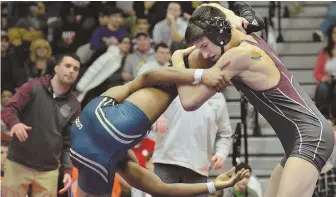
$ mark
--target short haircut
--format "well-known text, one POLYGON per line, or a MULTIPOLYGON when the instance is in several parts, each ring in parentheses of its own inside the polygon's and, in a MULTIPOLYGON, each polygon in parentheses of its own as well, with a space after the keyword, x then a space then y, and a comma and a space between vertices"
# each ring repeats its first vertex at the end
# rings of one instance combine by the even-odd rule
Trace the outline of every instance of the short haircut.
POLYGON ((145 32, 138 32, 135 36, 136 39, 140 37, 141 36, 143 36, 148 38, 149 36, 149 34, 145 32))
POLYGON ((190 17, 188 25, 186 30, 185 37, 186 41, 188 45, 193 43, 201 38, 206 35, 206 29, 208 25, 205 22, 205 20, 210 20, 211 18, 218 17, 226 18, 226 15, 219 9, 215 7, 207 5, 203 6, 200 6, 193 12, 191 17, 190 17), (202 26, 204 27, 199 27, 202 26))
POLYGON ((148 22, 148 17, 143 13, 141 13, 137 15, 137 21, 140 19, 146 19, 148 22))
POLYGON ((107 11, 107 12, 109 16, 117 14, 121 14, 122 16, 123 12, 121 9, 120 9, 116 7, 109 7, 107 11))
POLYGON ((76 60, 81 63, 79 56, 75 53, 66 53, 61 55, 57 58, 56 65, 57 65, 61 63, 63 61, 64 57, 70 57, 76 60))
POLYGON ((238 173, 241 169, 245 168, 243 169, 246 169, 250 170, 250 173, 252 173, 252 169, 251 168, 248 164, 244 163, 241 163, 237 165, 235 171, 235 173, 238 173))
POLYGON ((100 18, 101 17, 106 16, 110 16, 110 12, 109 12, 111 7, 109 6, 105 7, 103 7, 99 13, 100 18))
POLYGON ((160 47, 165 48, 169 48, 167 44, 163 42, 158 43, 156 44, 154 50, 155 48, 155 52, 157 52, 160 47))

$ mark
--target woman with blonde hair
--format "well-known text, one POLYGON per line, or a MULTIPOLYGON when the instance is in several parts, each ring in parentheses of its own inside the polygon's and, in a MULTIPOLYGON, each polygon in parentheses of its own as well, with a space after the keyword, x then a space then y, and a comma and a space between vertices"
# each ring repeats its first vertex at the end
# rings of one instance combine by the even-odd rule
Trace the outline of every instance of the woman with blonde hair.
POLYGON ((29 57, 25 62, 25 67, 27 75, 27 79, 28 81, 34 78, 44 76, 42 75, 49 74, 46 72, 53 69, 49 69, 54 65, 54 60, 52 56, 52 50, 50 45, 48 41, 44 39, 36 39, 31 43, 30 48, 30 53, 29 57))

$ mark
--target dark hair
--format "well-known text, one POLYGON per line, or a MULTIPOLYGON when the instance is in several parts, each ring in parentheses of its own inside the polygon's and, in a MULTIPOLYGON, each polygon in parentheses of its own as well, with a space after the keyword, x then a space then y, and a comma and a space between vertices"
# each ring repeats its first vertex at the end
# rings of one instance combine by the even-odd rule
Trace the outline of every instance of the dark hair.
POLYGON ((66 53, 61 55, 57 58, 56 65, 57 65, 61 63, 63 61, 64 57, 70 57, 78 61, 79 62, 81 62, 79 56, 75 53, 66 53))
POLYGON ((110 16, 110 13, 111 7, 109 6, 105 7, 103 7, 99 13, 100 18, 101 17, 106 16, 110 16))
POLYGON ((154 50, 155 48, 155 52, 157 52, 157 51, 160 47, 165 48, 169 48, 167 44, 162 42, 156 44, 154 50))
POLYGON ((148 22, 148 17, 143 13, 141 13, 137 15, 137 20, 136 18, 137 22, 139 19, 146 19, 148 22))
POLYGON ((189 20, 188 26, 186 30, 185 37, 185 39, 188 45, 193 43, 197 40, 201 38, 206 35, 206 30, 208 26, 205 22, 205 20, 209 20, 215 17, 219 17, 226 18, 226 15, 219 9, 215 7, 206 5, 207 6, 199 6, 192 14, 192 15, 189 20))
POLYGON ((336 29, 336 24, 333 25, 328 29, 327 34, 327 40, 328 38, 327 42, 328 42, 326 47, 324 49, 325 52, 329 54, 328 55, 331 57, 333 56, 332 51, 336 43, 334 42, 332 38, 333 30, 335 27, 336 29))
POLYGON ((135 36, 135 38, 139 38, 140 36, 149 37, 149 34, 145 32, 138 32, 135 36))
POLYGON ((120 9, 116 7, 109 7, 107 10, 107 12, 109 16, 117 14, 121 14, 122 16, 123 12, 121 9, 120 9))
POLYGON ((237 165, 235 171, 235 173, 239 172, 240 170, 244 168, 245 169, 249 169, 250 171, 250 173, 252 173, 252 169, 251 168, 248 164, 244 163, 241 163, 237 165))

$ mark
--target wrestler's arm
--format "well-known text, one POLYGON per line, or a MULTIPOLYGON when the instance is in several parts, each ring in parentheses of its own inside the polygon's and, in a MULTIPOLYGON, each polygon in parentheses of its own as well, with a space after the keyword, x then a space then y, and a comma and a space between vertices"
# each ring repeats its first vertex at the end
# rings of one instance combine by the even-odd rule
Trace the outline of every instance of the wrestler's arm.
MULTIPOLYGON (((229 50, 221 56, 215 64, 212 69, 218 69, 218 72, 220 72, 220 68, 222 68, 224 64, 230 63, 221 70, 225 72, 224 73, 226 79, 224 80, 228 81, 235 76, 239 76, 242 71, 246 70, 249 64, 249 58, 251 58, 251 51, 247 50, 242 47, 236 47, 229 50)), ((177 84, 178 92, 183 108, 187 111, 193 111, 198 109, 206 101, 213 96, 216 92, 216 90, 207 86, 200 84, 196 86, 186 85, 181 85, 177 84)), ((185 67, 183 59, 178 64, 174 64, 174 66, 181 67, 185 67)))
MULTIPOLYGON (((209 193, 208 188, 206 183, 184 184, 177 183, 175 184, 167 184, 163 182, 158 176, 148 170, 129 160, 126 160, 122 167, 116 172, 132 186, 138 189, 150 194, 154 196, 158 195, 171 196, 192 196, 209 193)), ((214 183, 217 190, 227 188, 233 186, 237 182, 247 176, 249 172, 241 171, 239 175, 235 178, 225 177, 225 173, 220 176, 214 183)))

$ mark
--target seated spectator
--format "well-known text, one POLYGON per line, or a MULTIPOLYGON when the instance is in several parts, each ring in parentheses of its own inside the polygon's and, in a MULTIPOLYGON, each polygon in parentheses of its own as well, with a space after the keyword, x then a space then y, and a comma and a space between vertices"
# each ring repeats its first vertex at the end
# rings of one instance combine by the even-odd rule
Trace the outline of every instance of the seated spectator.
POLYGON ((137 34, 143 32, 148 34, 150 39, 151 46, 154 48, 155 44, 154 40, 152 38, 151 33, 153 33, 148 30, 150 30, 150 26, 149 22, 147 18, 147 16, 143 15, 139 15, 136 20, 136 24, 134 30, 132 34, 134 38, 132 40, 132 44, 135 45, 136 45, 136 38, 135 38, 137 34))
MULTIPOLYGON (((226 189, 225 188, 223 197, 248 197, 260 197, 257 193, 257 192, 252 189, 248 186, 250 179, 250 177, 246 178, 245 178, 237 183, 232 187, 226 189)), ((252 174, 252 170, 251 168, 248 164, 242 163, 241 163, 237 165, 235 171, 236 173, 243 168, 248 169, 249 169, 252 174)))
POLYGON ((100 26, 104 26, 108 25, 109 21, 110 14, 109 11, 110 8, 108 7, 104 7, 99 13, 99 19, 98 17, 99 24, 100 26))
POLYGON ((67 12, 63 7, 62 11, 61 20, 62 18, 62 23, 54 27, 52 36, 52 40, 51 44, 52 46, 52 50, 54 54, 55 55, 74 52, 75 51, 77 46, 76 46, 74 42, 76 37, 76 32, 78 28, 79 24, 76 21, 76 17, 73 12, 67 12))
POLYGON ((29 81, 35 78, 40 77, 46 74, 52 74, 53 72, 54 59, 52 57, 52 52, 51 47, 48 41, 43 39, 38 39, 34 41, 33 41, 30 47, 30 55, 28 59, 26 60, 25 65, 25 69, 27 73, 27 78, 26 76, 27 81, 29 81))
POLYGON ((4 31, 4 30, 7 31, 8 29, 8 2, 1 1, 1 30, 4 31))
POLYGON ((32 7, 32 10, 34 18, 37 20, 39 29, 43 32, 44 35, 47 35, 48 33, 47 15, 46 14, 46 7, 44 2, 37 2, 35 6, 32 7))
POLYGON ((316 61, 314 74, 316 79, 318 82, 315 94, 315 101, 318 108, 324 116, 330 119, 330 109, 329 107, 331 103, 332 97, 335 97, 332 99, 336 99, 335 94, 336 96, 336 90, 333 84, 334 84, 336 73, 336 24, 329 28, 328 33, 328 43, 326 47, 319 53, 317 61, 316 61))
POLYGON ((1 92, 1 108, 7 105, 13 96, 13 92, 11 90, 3 89, 1 92))
MULTIPOLYGON (((91 57, 95 54, 95 50, 91 48, 91 44, 89 43, 91 42, 87 43, 78 47, 76 46, 78 45, 74 44, 74 47, 77 48, 76 53, 80 58, 81 62, 84 66, 85 67, 91 65, 93 62, 102 52, 99 52, 99 54, 96 54, 94 58, 91 57)), ((99 25, 100 27, 104 27, 108 25, 110 16, 110 7, 105 6, 105 7, 102 8, 99 13, 99 19, 98 17, 99 25)), ((83 72, 85 69, 80 70, 83 72)), ((83 73, 80 73, 80 77, 82 74, 83 73)))
POLYGON ((182 13, 180 4, 175 2, 171 2, 168 6, 166 14, 166 19, 163 20, 158 23, 154 26, 153 34, 154 42, 156 42, 154 43, 165 42, 170 48, 173 42, 177 43, 181 43, 184 41, 184 37, 187 26, 187 22, 181 17, 181 13, 182 13))
POLYGON ((122 77, 125 82, 133 80, 136 77, 139 70, 144 64, 155 59, 155 53, 153 48, 151 48, 150 39, 149 35, 146 33, 140 32, 135 36, 136 40, 136 43, 135 48, 133 53, 129 55, 126 59, 124 69, 123 67, 122 77))
POLYGON ((73 21, 75 29, 76 35, 74 42, 74 47, 77 48, 82 45, 88 42, 90 39, 96 27, 98 27, 98 22, 99 12, 102 5, 101 4, 103 3, 96 1, 63 1, 62 4, 60 11, 63 21, 65 21, 65 17, 71 17, 73 21))
POLYGON ((107 52, 100 56, 86 71, 82 77, 79 81, 76 88, 79 93, 78 98, 79 101, 83 101, 82 106, 84 106, 93 98, 101 94, 109 88, 113 86, 121 84, 121 71, 124 60, 128 53, 130 49, 130 38, 124 37, 119 40, 117 45, 113 45, 108 48, 107 52), (85 96, 90 90, 92 90, 86 97, 84 101, 83 100, 85 96))
POLYGON ((15 47, 9 43, 9 41, 8 37, 6 33, 2 33, 1 38, 1 83, 2 89, 5 89, 13 91, 24 83, 26 82, 25 79, 25 72, 23 68, 24 67, 19 67, 21 66, 19 60, 18 62, 19 55, 17 55, 15 47))
POLYGON ((111 45, 115 45, 118 43, 118 39, 128 35, 128 30, 124 28, 120 28, 120 24, 121 25, 123 21, 122 10, 119 9, 114 7, 112 7, 108 9, 109 15, 109 21, 107 25, 99 28, 95 31, 92 37, 90 42, 91 46, 92 49, 97 50, 101 50, 105 51, 107 47, 111 45))
POLYGON ((318 42, 324 40, 325 35, 327 38, 328 34, 327 36, 328 29, 332 26, 336 24, 336 2, 332 2, 328 9, 326 19, 322 22, 320 30, 318 30, 314 31, 313 36, 313 41, 318 42))
MULTIPOLYGON (((4 107, 9 103, 13 96, 13 92, 9 90, 3 89, 1 93, 1 110, 4 107)), ((3 122, 1 119, 1 139, 10 139, 10 133, 9 135, 10 131, 9 130, 3 122)))
POLYGON ((132 35, 134 36, 138 33, 140 32, 144 32, 150 34, 149 30, 150 26, 149 22, 146 16, 144 15, 139 15, 137 18, 136 22, 136 26, 135 31, 132 35))
POLYGON ((159 67, 164 67, 169 66, 169 62, 171 58, 171 54, 168 47, 165 43, 157 43, 155 47, 155 60, 147 62, 147 63, 142 66, 147 70, 159 67))

